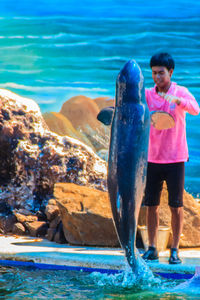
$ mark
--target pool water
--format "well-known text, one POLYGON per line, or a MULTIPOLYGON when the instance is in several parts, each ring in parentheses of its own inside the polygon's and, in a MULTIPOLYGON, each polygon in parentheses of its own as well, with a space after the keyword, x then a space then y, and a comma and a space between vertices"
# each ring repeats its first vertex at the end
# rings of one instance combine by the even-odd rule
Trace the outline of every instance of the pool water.
POLYGON ((185 286, 183 283, 185 280, 167 280, 160 277, 145 278, 136 280, 133 274, 126 273, 111 275, 96 273, 92 273, 65 271, 55 271, 37 270, 0 267, 0 299, 74 299, 157 299, 200 299, 200 281, 194 282, 185 286), (183 284, 180 288, 175 288, 181 283, 183 284))

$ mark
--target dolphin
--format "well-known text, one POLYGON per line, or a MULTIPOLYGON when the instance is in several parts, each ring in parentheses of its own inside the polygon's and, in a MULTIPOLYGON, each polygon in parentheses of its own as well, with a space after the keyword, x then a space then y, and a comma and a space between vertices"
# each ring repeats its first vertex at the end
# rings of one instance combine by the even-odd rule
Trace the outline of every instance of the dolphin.
POLYGON ((112 120, 108 164, 108 176, 107 180, 108 186, 108 190, 114 222, 117 234, 122 247, 124 249, 127 260, 131 268, 136 272, 138 268, 140 257, 139 253, 136 249, 136 234, 139 211, 143 198, 146 180, 147 160, 148 145, 149 137, 150 119, 149 112, 145 98, 144 83, 144 79, 140 68, 135 60, 130 60, 124 66, 117 77, 116 86, 116 101, 112 120))

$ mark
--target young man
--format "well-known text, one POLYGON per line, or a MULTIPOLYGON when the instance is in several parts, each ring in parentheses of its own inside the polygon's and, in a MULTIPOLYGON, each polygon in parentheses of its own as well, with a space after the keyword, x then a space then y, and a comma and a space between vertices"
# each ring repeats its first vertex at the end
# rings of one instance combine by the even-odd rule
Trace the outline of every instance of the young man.
MULTIPOLYGON (((159 223, 159 211, 160 197, 164 180, 166 180, 169 197, 169 204, 172 217, 171 222, 173 237, 169 262, 171 264, 176 264, 181 263, 178 253, 179 241, 183 226, 183 198, 185 171, 184 163, 188 160, 188 148, 186 138, 186 129, 185 116, 186 112, 196 116, 199 112, 199 106, 192 94, 186 88, 171 81, 171 79, 175 65, 173 58, 167 53, 158 53, 153 56, 150 61, 150 66, 152 70, 152 76, 155 83, 154 87, 150 89, 146 89, 146 100, 150 111, 164 111, 170 113, 173 117, 175 121, 175 126, 170 129, 158 130, 151 125, 150 130, 148 157, 147 180, 145 195, 145 204, 147 207, 147 222, 149 242, 149 248, 142 257, 146 260, 154 260, 158 259, 158 253, 156 247, 156 239, 159 223)), ((113 107, 102 109, 97 118, 106 125, 108 125, 112 122, 113 107)))
POLYGON ((145 195, 145 204, 147 207, 147 222, 149 242, 149 249, 143 254, 143 259, 148 260, 154 260, 158 259, 158 253, 156 249, 156 239, 159 223, 159 211, 160 197, 162 189, 163 181, 166 181, 169 197, 169 204, 171 212, 171 222, 173 237, 169 262, 171 264, 177 264, 182 262, 178 255, 178 248, 183 226, 183 210, 184 172, 184 162, 188 160, 188 148, 186 138, 185 112, 195 115, 199 114, 199 107, 195 99, 192 95, 185 87, 177 85, 176 83, 171 81, 172 74, 175 66, 173 58, 167 53, 158 53, 153 56, 150 61, 150 66, 152 70, 152 77, 155 83, 154 87, 146 90, 146 99, 150 111, 154 111, 158 110, 170 113, 175 118, 175 126, 170 129, 158 130, 151 125, 150 133, 148 157, 147 180, 145 195))

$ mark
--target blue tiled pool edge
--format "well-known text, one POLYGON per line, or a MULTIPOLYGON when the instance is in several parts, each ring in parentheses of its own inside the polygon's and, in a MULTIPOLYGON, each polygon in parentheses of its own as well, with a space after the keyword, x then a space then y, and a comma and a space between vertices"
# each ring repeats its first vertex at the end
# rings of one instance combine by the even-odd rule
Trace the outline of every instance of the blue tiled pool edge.
MULTIPOLYGON (((24 268, 38 269, 47 270, 59 270, 76 271, 92 273, 93 272, 98 272, 104 274, 117 274, 123 272, 123 270, 110 269, 89 267, 76 266, 60 265, 52 264, 40 263, 24 261, 8 260, 0 260, 0 265, 3 266, 11 267, 24 268)), ((155 272, 154 271, 155 274, 168 279, 190 279, 195 275, 193 274, 179 273, 155 272)))

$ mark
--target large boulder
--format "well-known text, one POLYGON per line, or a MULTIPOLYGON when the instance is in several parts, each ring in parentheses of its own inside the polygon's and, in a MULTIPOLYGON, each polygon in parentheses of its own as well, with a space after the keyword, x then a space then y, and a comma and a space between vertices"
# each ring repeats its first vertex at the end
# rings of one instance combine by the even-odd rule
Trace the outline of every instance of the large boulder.
POLYGON ((68 136, 79 140, 91 147, 94 151, 95 150, 92 144, 89 139, 85 136, 83 132, 80 131, 75 129, 71 122, 63 115, 61 113, 53 112, 50 112, 43 114, 44 119, 46 123, 52 132, 54 132, 62 136, 68 136))
MULTIPOLYGON (((71 244, 103 246, 115 246, 119 245, 112 220, 112 213, 110 208, 110 204, 107 192, 103 192, 97 190, 68 183, 57 183, 54 188, 54 197, 59 208, 66 240, 71 244)), ((184 191, 184 228, 180 243, 180 247, 200 247, 200 205, 191 195, 184 191)), ((165 185, 164 185, 161 198, 160 216, 160 225, 170 227, 171 220, 171 216, 168 204, 168 193, 165 185)), ((140 213, 138 225, 146 225, 146 208, 142 207, 140 213)))
POLYGON ((98 246, 119 246, 118 240, 113 223, 110 203, 108 197, 108 193, 91 188, 68 183, 56 183, 54 189, 54 196, 60 211, 61 218, 63 225, 63 229, 66 239, 70 244, 98 246))
POLYGON ((66 117, 72 124, 74 128, 85 136, 90 142, 97 151, 103 149, 108 148, 109 143, 110 129, 97 120, 97 116, 100 110, 99 106, 96 103, 93 99, 81 95, 77 96, 71 98, 63 103, 60 113, 66 117))
POLYGON ((97 104, 97 105, 99 108, 99 110, 103 110, 101 109, 112 106, 116 105, 115 104, 115 100, 113 99, 108 98, 110 97, 99 97, 92 100, 97 104))
POLYGON ((110 127, 104 125, 104 124, 97 120, 97 116, 101 109, 110 106, 114 106, 114 99, 110 99, 109 97, 100 97, 93 99, 80 95, 73 97, 63 103, 62 107, 59 113, 55 112, 45 113, 43 117, 50 129, 52 131, 60 135, 67 135, 71 137, 76 138, 89 146, 96 152, 98 156, 107 161, 108 154, 108 150, 110 135, 110 127))
MULTIPOLYGON (((180 247, 200 247, 200 205, 190 194, 185 191, 184 192, 184 220, 183 233, 180 240, 180 247)), ((164 185, 161 196, 161 201, 159 213, 159 221, 161 226, 164 226, 171 227, 171 213, 168 204, 168 194, 167 190, 166 185, 164 185)), ((139 225, 145 225, 146 223, 146 208, 142 207, 140 212, 139 221, 139 225)))
POLYGON ((0 203, 3 203, 3 213, 21 208, 36 211, 45 206, 48 200, 52 195, 55 182, 73 182, 80 185, 87 185, 102 190, 106 190, 106 163, 97 156, 90 147, 75 139, 65 136, 60 136, 50 131, 43 118, 38 106, 33 100, 21 97, 7 90, 0 89, 0 203))
POLYGON ((35 221, 33 222, 26 222, 25 224, 25 228, 27 228, 27 231, 28 229, 30 235, 34 237, 38 237, 45 236, 47 232, 48 228, 47 223, 43 221, 35 221))

